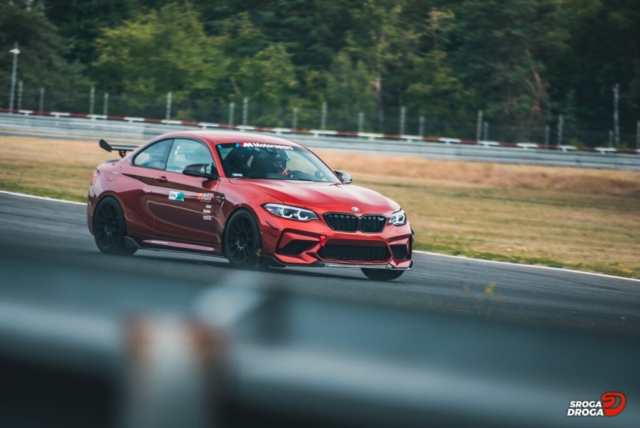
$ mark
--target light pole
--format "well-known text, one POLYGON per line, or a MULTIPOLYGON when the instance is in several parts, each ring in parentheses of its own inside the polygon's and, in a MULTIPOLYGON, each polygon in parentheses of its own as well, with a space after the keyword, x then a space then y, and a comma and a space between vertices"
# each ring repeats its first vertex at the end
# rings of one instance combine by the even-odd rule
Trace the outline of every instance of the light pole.
POLYGON ((17 69, 17 62, 20 51, 18 47, 18 42, 15 42, 14 47, 10 52, 14 55, 13 60, 11 83, 10 102, 9 107, 11 113, 13 112, 14 106, 14 98, 15 88, 17 69))

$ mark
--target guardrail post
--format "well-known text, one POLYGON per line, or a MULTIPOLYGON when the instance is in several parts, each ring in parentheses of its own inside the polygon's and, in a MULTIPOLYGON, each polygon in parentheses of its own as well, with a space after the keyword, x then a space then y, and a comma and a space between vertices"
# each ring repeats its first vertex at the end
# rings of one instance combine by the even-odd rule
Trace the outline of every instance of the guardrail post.
POLYGON ((476 137, 476 141, 480 141, 481 137, 482 126, 483 118, 483 111, 479 109, 477 118, 476 137))
POLYGON ((406 112, 406 108, 403 106, 401 106, 400 115, 400 124, 399 135, 401 136, 405 134, 405 128, 406 112))
POLYGON ((152 319, 135 319, 125 326, 126 343, 125 390, 123 406, 123 424, 125 428, 164 428, 185 427, 202 428, 215 426, 216 399, 220 392, 216 390, 220 379, 213 376, 220 373, 224 358, 224 336, 196 322, 164 317, 152 319))

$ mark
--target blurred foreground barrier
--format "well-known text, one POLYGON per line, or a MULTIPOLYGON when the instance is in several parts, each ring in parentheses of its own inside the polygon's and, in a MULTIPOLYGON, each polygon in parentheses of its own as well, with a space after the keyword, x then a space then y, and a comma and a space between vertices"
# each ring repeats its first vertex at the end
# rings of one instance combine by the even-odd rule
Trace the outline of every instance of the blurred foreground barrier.
MULTIPOLYGON (((89 375, 120 385, 113 396, 116 426, 132 427, 279 426, 388 426, 399 427, 448 426, 580 426, 636 427, 640 416, 639 342, 630 337, 504 324, 476 318, 441 315, 399 307, 259 291, 238 283, 208 289, 195 301, 191 316, 155 313, 120 316, 99 315, 91 312, 33 305, 28 302, 0 302, 0 355, 5 362, 17 361, 33 368, 45 366, 63 373, 89 375), (606 391, 619 391, 627 395, 626 408, 615 418, 566 416, 572 400, 598 400, 606 391)), ((49 400, 26 403, 36 414, 49 400)), ((78 418, 84 407, 77 406, 78 418)))

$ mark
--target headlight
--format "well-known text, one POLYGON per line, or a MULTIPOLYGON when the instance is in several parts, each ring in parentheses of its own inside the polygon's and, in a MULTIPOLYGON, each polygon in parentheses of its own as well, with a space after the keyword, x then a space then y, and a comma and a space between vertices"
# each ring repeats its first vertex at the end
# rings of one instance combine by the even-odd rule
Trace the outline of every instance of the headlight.
POLYGON ((403 210, 399 210, 399 211, 393 213, 390 218, 390 224, 391 224, 395 226, 400 226, 405 224, 407 219, 406 220, 406 215, 404 211, 403 210))
POLYGON ((315 212, 306 209, 300 208, 285 205, 270 203, 263 206, 266 210, 275 215, 283 218, 301 221, 307 221, 320 219, 315 212))

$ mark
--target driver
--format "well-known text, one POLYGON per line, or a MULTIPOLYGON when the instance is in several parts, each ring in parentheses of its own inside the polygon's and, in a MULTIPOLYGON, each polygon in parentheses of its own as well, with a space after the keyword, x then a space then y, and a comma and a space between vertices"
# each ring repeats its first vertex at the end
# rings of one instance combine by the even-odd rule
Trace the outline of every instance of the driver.
POLYGON ((267 170, 268 173, 288 176, 290 174, 287 168, 287 163, 288 157, 284 152, 283 154, 279 150, 276 154, 268 157, 267 170))

